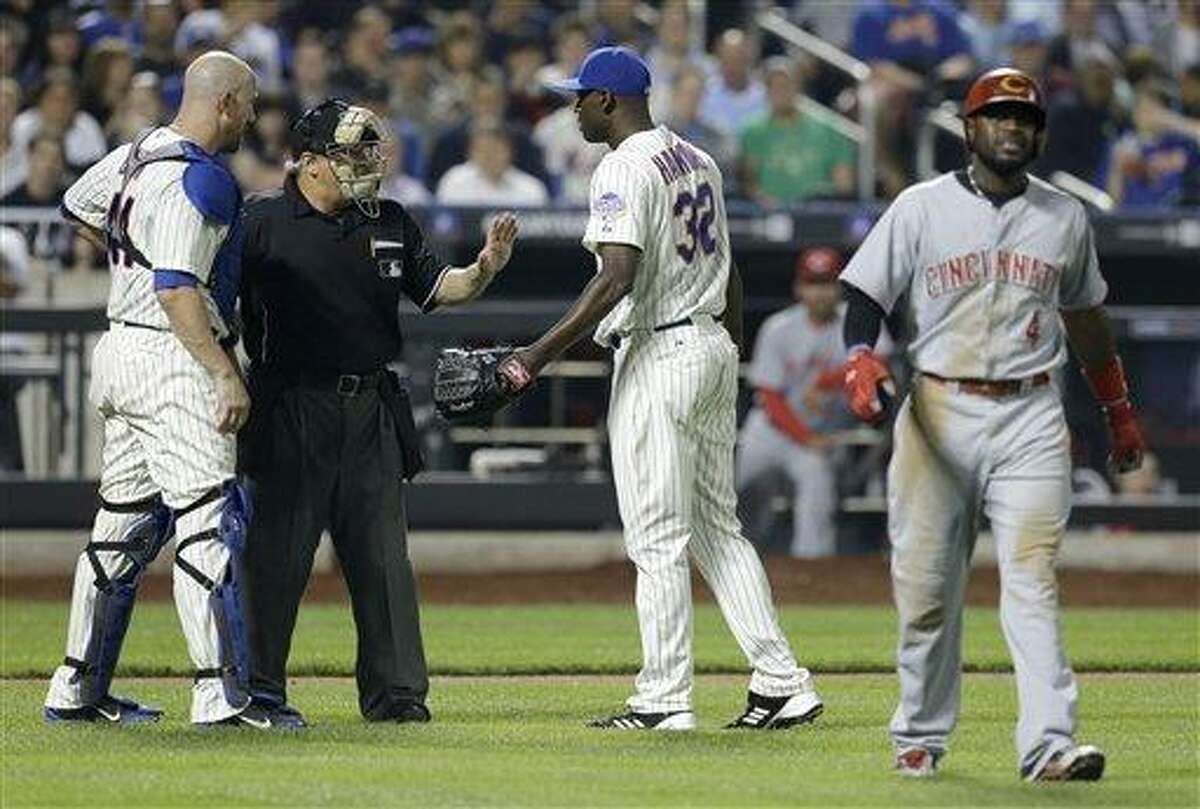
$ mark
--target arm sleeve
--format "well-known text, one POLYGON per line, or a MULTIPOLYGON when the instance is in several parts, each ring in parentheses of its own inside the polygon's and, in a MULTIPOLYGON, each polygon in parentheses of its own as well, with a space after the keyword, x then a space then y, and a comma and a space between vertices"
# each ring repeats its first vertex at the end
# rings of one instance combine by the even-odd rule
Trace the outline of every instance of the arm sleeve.
POLYGON ((843 282, 847 300, 846 316, 843 326, 843 340, 847 349, 860 345, 866 345, 869 349, 874 349, 880 333, 885 314, 879 304, 853 285, 843 282))
POLYGON ((146 242, 144 253, 153 270, 166 270, 193 275, 202 283, 207 283, 213 266, 213 261, 229 227, 205 218, 185 193, 182 183, 176 182, 168 186, 156 200, 138 200, 147 206, 145 232, 146 242))
POLYGON ((786 368, 778 343, 778 330, 773 321, 767 321, 761 328, 757 336, 750 368, 748 374, 748 380, 755 388, 767 388, 778 390, 786 387, 786 368))
POLYGON ((646 176, 633 165, 618 159, 606 159, 600 164, 592 178, 590 196, 590 216, 582 242, 589 251, 595 252, 600 243, 628 244, 645 252, 647 240, 650 187, 646 176))
POLYGON ((1073 260, 1064 269, 1060 290, 1059 308, 1066 310, 1077 310, 1093 308, 1102 304, 1107 296, 1108 286, 1100 272, 1092 228, 1080 204, 1076 209, 1075 221, 1078 238, 1073 260))
POLYGON ((437 288, 444 274, 451 268, 426 246, 422 230, 406 211, 401 208, 400 214, 404 239, 404 269, 402 279, 402 287, 406 295, 425 312, 431 311, 436 305, 434 299, 437 288))
POLYGON ((841 275, 841 280, 855 287, 875 301, 885 313, 891 311, 900 297, 910 288, 916 259, 920 227, 917 205, 911 196, 903 193, 885 212, 869 233, 841 275))
POLYGON ((63 197, 62 207, 65 214, 91 227, 103 230, 108 208, 114 195, 120 190, 120 170, 128 154, 130 146, 124 146, 114 151, 91 167, 73 184, 68 188, 63 197))

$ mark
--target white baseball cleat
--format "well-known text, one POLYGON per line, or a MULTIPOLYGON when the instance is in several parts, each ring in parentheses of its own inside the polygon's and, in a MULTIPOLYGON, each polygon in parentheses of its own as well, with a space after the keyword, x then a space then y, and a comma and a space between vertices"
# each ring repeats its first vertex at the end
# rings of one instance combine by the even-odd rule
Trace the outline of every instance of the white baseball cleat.
POLYGON ((748 692, 747 706, 740 716, 725 726, 726 730, 741 728, 762 730, 775 729, 782 729, 814 721, 823 711, 823 702, 815 691, 809 690, 786 696, 772 697, 759 694, 752 691, 748 692))
POLYGON ((1091 745, 1081 745, 1067 748, 1055 754, 1037 772, 1025 774, 1025 780, 1030 782, 1043 781, 1069 781, 1073 780, 1092 781, 1098 780, 1103 776, 1106 760, 1102 751, 1091 745))
POLYGON ((697 725, 695 713, 689 710, 666 712, 642 712, 630 711, 605 718, 589 721, 588 727, 607 729, 681 731, 694 730, 697 725))
POLYGON ((927 778, 935 775, 937 766, 937 756, 927 748, 914 746, 901 749, 896 754, 894 768, 899 774, 906 777, 927 778))

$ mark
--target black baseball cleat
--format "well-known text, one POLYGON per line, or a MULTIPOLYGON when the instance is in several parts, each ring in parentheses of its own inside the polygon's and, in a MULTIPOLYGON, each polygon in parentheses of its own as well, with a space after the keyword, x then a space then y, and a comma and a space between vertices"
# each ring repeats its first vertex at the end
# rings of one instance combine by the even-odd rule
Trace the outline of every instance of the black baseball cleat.
POLYGON ((789 696, 771 697, 749 691, 747 705, 742 715, 725 726, 726 729, 754 729, 759 730, 782 729, 811 722, 823 712, 823 703, 815 691, 804 691, 789 696))
POLYGON ((283 729, 285 725, 274 721, 272 711, 262 705, 252 701, 238 713, 217 721, 198 724, 205 727, 233 726, 240 727, 247 726, 263 730, 274 729, 283 729))
POLYGON ((294 707, 272 696, 255 693, 252 697, 252 703, 265 711, 268 715, 274 727, 287 730, 305 730, 309 725, 302 713, 294 707))
POLYGON ((588 727, 605 729, 683 731, 695 729, 697 724, 695 714, 689 710, 665 712, 642 712, 630 711, 609 717, 592 720, 587 723, 588 727))
POLYGON ((427 707, 421 702, 412 701, 398 704, 388 717, 388 720, 398 723, 427 723, 431 721, 431 714, 427 707))
POLYGON ((1096 781, 1102 777, 1106 762, 1103 752, 1093 745, 1081 745, 1067 748, 1055 754, 1036 772, 1023 773, 1024 780, 1033 782, 1074 781, 1096 781))
POLYGON ((107 695, 94 704, 75 708, 53 708, 48 706, 44 708, 44 717, 46 722, 55 724, 59 723, 80 722, 123 724, 135 724, 159 721, 163 712, 157 708, 140 704, 130 699, 107 695))

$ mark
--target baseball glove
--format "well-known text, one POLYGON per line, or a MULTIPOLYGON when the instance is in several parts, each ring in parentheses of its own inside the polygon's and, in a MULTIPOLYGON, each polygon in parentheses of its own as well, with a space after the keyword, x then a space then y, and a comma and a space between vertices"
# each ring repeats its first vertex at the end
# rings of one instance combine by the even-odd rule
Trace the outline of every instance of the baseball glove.
POLYGON ((502 363, 514 355, 511 346, 484 349, 449 348, 440 352, 436 361, 433 390, 434 403, 438 413, 447 421, 468 423, 484 420, 518 398, 503 381, 499 369, 502 363))

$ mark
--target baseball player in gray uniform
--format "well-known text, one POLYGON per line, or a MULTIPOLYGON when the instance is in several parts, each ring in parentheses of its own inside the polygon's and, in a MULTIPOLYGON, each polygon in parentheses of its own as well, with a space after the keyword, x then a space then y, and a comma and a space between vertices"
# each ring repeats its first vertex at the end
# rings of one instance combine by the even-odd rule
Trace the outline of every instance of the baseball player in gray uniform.
POLYGON ((888 499, 894 595, 899 617, 898 670, 901 696, 890 725, 899 772, 913 776, 931 776, 946 749, 959 710, 963 592, 981 514, 988 517, 996 541, 1001 577, 1001 621, 1015 669, 1020 706, 1015 736, 1020 774, 1027 780, 1096 780, 1103 774, 1105 759, 1099 748, 1075 742, 1077 685, 1062 647, 1054 566, 1070 510, 1069 436, 1052 373, 1066 361, 1070 342, 1108 420, 1113 468, 1123 472, 1140 466, 1144 446, 1102 304, 1108 290, 1099 270, 1091 229, 1081 203, 1025 172, 1045 142, 1045 114, 1041 92, 1029 76, 1007 67, 984 74, 970 87, 963 111, 969 163, 966 169, 910 187, 884 213, 842 275, 849 298, 845 337, 850 355, 843 385, 852 411, 870 423, 882 421, 894 388, 887 369, 872 350, 882 317, 903 297, 913 332, 908 351, 915 379, 894 423, 894 450, 888 471, 888 499))
POLYGON ((591 215, 582 243, 597 256, 598 272, 571 309, 547 334, 506 361, 499 370, 513 392, 526 388, 545 365, 594 328, 597 343, 616 349, 608 421, 616 488, 628 554, 638 569, 636 598, 644 660, 628 710, 592 723, 596 728, 686 730, 697 726, 692 707, 692 612, 689 552, 710 586, 733 633, 753 667, 746 710, 728 726, 759 729, 786 727, 814 719, 823 708, 808 671, 799 667, 778 624, 766 576, 753 546, 742 536, 736 516, 732 466, 736 429, 735 405, 741 320, 740 284, 732 268, 720 172, 712 158, 664 127, 654 127, 646 107, 650 73, 635 52, 621 46, 593 50, 574 77, 556 88, 576 95, 575 109, 584 139, 611 147, 591 179, 591 215))
POLYGON ((53 674, 44 710, 47 721, 127 723, 158 720, 160 711, 108 693, 143 572, 170 538, 178 536, 173 594, 196 673, 192 693, 191 721, 203 724, 271 724, 251 705, 238 571, 250 506, 234 475, 234 434, 248 414, 249 399, 230 347, 236 338, 235 299, 238 287, 236 236, 242 196, 232 175, 215 158, 215 153, 235 151, 254 116, 255 75, 243 61, 225 52, 209 52, 194 60, 185 73, 183 101, 175 121, 113 151, 84 174, 64 195, 63 213, 106 247, 112 279, 107 311, 111 326, 95 347, 90 397, 104 418, 104 443, 98 509, 90 540, 77 564, 64 662, 53 674))
POLYGON ((793 493, 793 535, 789 553, 795 557, 810 558, 832 555, 837 548, 833 518, 837 506, 835 457, 829 434, 852 425, 854 420, 839 394, 845 353, 842 338, 843 311, 837 279, 845 260, 833 249, 820 247, 803 250, 797 260, 792 292, 799 302, 767 319, 759 330, 748 377, 755 390, 755 406, 749 413, 741 431, 737 464, 738 499, 752 536, 766 537, 774 521, 769 499, 778 488, 774 485, 781 475, 790 482, 793 493))

